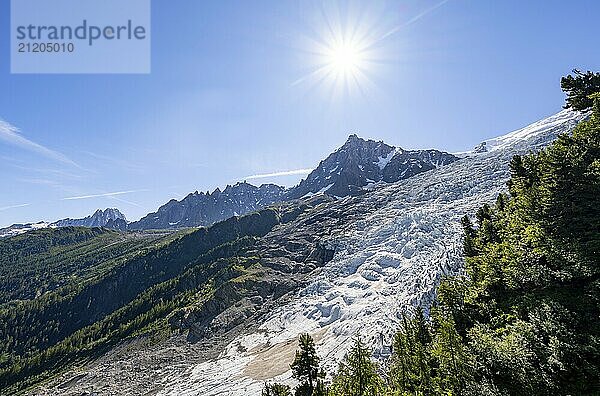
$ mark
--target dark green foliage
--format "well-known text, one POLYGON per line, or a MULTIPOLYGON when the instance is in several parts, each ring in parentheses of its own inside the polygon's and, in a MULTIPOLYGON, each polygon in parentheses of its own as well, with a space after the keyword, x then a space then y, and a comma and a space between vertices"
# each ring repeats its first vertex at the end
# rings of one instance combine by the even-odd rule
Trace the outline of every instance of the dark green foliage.
POLYGON ((474 256, 476 253, 474 246, 473 239, 475 236, 475 231, 471 221, 468 216, 464 216, 461 220, 461 224, 463 228, 464 235, 463 248, 463 252, 466 257, 474 256))
MULTIPOLYGON (((476 212, 476 227, 467 216, 462 219, 465 238, 466 275, 444 279, 438 289, 438 297, 427 318, 420 309, 411 317, 404 317, 393 343, 393 354, 388 364, 386 394, 395 396, 420 395, 600 395, 600 98, 596 96, 593 116, 577 126, 572 135, 562 135, 548 148, 536 154, 515 157, 511 163, 510 195, 500 195, 494 205, 485 205, 476 212)), ((334 378, 329 391, 331 395, 348 395, 379 394, 377 386, 364 390, 369 381, 378 384, 376 367, 368 358, 369 352, 358 339, 334 378)), ((302 381, 295 394, 311 396, 320 371, 312 340, 304 335, 293 366, 295 377, 302 381)))
MULTIPOLYGON (((101 319, 108 314, 131 301, 138 293, 178 272, 182 267, 197 256, 190 247, 182 247, 182 241, 190 240, 190 234, 173 241, 168 239, 157 245, 147 244, 140 250, 139 248, 116 257, 115 261, 110 263, 109 269, 85 282, 73 282, 52 292, 30 301, 11 303, 9 309, 5 310, 0 309, 0 339, 10 340, 8 344, 0 345, 3 351, 11 351, 20 355, 46 348, 62 340, 74 332, 101 319), (179 252, 178 261, 164 259, 164 254, 173 254, 179 252), (27 329, 26 333, 20 330, 27 329), (35 338, 28 335, 34 334, 35 338)), ((98 266, 108 266, 101 262, 98 266)), ((77 256, 72 260, 78 260, 77 256)))
POLYGON ((233 243, 226 244, 198 258, 194 266, 176 278, 156 285, 142 293, 134 300, 101 320, 74 333, 59 343, 27 358, 17 360, 11 368, 0 372, 0 388, 16 381, 29 380, 37 381, 36 376, 45 371, 62 370, 65 362, 74 362, 96 357, 118 342, 127 338, 149 330, 153 331, 169 331, 168 318, 179 308, 194 303, 211 302, 216 291, 241 274, 244 267, 249 267, 256 263, 256 259, 250 259, 243 262, 232 256, 253 243, 253 239, 241 239, 233 243))
POLYGON ((263 396, 291 396, 291 390, 289 386, 276 383, 272 384, 266 384, 261 394, 263 396))
POLYGON ((476 228, 467 216, 462 219, 467 276, 444 279, 439 287, 437 304, 432 308, 429 322, 419 312, 411 319, 406 318, 394 341, 394 352, 389 374, 390 386, 394 394, 427 395, 463 394, 468 395, 583 395, 600 394, 600 250, 600 95, 590 93, 600 90, 600 74, 576 72, 576 77, 563 78, 563 87, 569 96, 567 105, 578 110, 593 109, 591 118, 577 126, 572 135, 561 135, 554 144, 537 154, 514 157, 510 165, 512 176, 508 184, 510 196, 500 195, 494 206, 485 205, 476 212, 476 228))
POLYGON ((263 235, 277 222, 276 215, 269 211, 240 218, 233 218, 207 229, 201 229, 156 246, 149 245, 132 256, 119 257, 120 261, 101 277, 97 277, 86 283, 77 283, 75 287, 63 288, 34 300, 16 304, 7 311, 0 310, 0 339, 10 340, 8 345, 0 345, 0 351, 11 350, 20 355, 28 351, 34 351, 46 348, 64 339, 74 332, 101 319, 132 301, 138 294, 155 285, 173 278, 180 274, 203 254, 220 245, 247 235, 263 235), (36 334, 30 338, 28 334, 36 334))
MULTIPOLYGON (((467 215, 461 221, 464 231, 464 249, 467 274, 443 279, 438 289, 437 299, 427 320, 420 308, 412 317, 404 317, 393 343, 393 354, 388 363, 386 395, 400 396, 457 395, 600 395, 600 92, 600 74, 576 72, 576 77, 563 78, 563 87, 569 96, 567 105, 578 110, 592 109, 591 117, 577 126, 571 135, 562 135, 548 148, 536 154, 514 157, 510 164, 511 178, 508 184, 510 195, 501 194, 494 205, 485 205, 476 212, 476 226, 467 215)), ((370 382, 377 383, 376 367, 368 358, 368 351, 358 338, 333 380, 329 395, 377 395, 380 389, 374 387, 366 391, 364 385, 370 382)), ((318 360, 300 358, 298 353, 295 361, 313 361, 311 373, 318 373, 318 360)), ((303 380, 296 394, 309 394, 307 381, 303 380)))
POLYGON ((68 227, 56 229, 42 229, 9 238, 0 239, 0 304, 13 300, 33 299, 37 296, 60 287, 78 277, 80 283, 109 269, 115 264, 113 259, 146 245, 159 237, 132 235, 126 235, 98 228, 79 228, 68 227))
POLYGON ((462 339, 451 316, 434 309, 432 316, 433 337, 431 347, 431 357, 433 361, 432 369, 433 367, 432 379, 434 394, 459 394, 473 378, 474 364, 474 358, 466 346, 462 344, 462 339))
POLYGON ((434 309, 431 314, 431 321, 426 320, 420 308, 412 318, 404 317, 401 328, 395 336, 391 361, 388 374, 389 390, 393 395, 436 395, 459 394, 464 385, 472 377, 473 358, 462 344, 462 339, 457 330, 453 320, 439 309, 434 309))
POLYGON ((384 389, 382 380, 378 373, 378 367, 371 359, 371 352, 362 341, 359 335, 354 340, 354 344, 339 367, 338 371, 335 375, 329 390, 329 396, 372 396, 383 395, 384 389))
MULTIPOLYGON (((485 205, 476 212, 475 226, 467 215, 463 220, 466 275, 443 279, 428 318, 420 308, 412 317, 404 317, 393 342, 393 351, 385 375, 385 395, 600 395, 600 95, 586 94, 598 75, 576 73, 576 77, 565 78, 569 106, 578 109, 592 108, 592 118, 578 125, 572 135, 561 135, 554 144, 539 153, 515 157, 511 162, 510 196, 501 194, 494 205, 485 205)), ((285 292, 260 278, 268 271, 252 249, 257 237, 264 235, 281 220, 277 211, 265 210, 240 218, 233 218, 207 229, 169 236, 116 233, 108 230, 71 228, 39 231, 0 241, 0 394, 14 394, 75 364, 88 362, 127 338, 150 333, 163 335, 186 326, 184 312, 194 311, 197 321, 209 323, 213 317, 242 299, 261 280, 261 298, 285 292)), ((312 337, 303 333, 291 369, 299 384, 294 391, 297 396, 381 395, 384 391, 377 365, 370 360, 370 352, 357 337, 328 389, 312 337)), ((290 395, 290 388, 279 384, 266 385, 262 396, 290 395)))
POLYGON ((301 334, 299 340, 299 350, 297 350, 294 361, 290 366, 294 378, 298 380, 300 384, 296 389, 295 396, 316 396, 324 394, 325 391, 323 381, 325 374, 319 365, 320 360, 316 352, 314 342, 312 338, 309 334, 301 334))
POLYGON ((500 388, 512 393, 525 389, 532 394, 572 394, 592 393, 600 388, 600 350, 598 342, 600 335, 600 297, 598 293, 600 272, 600 113, 595 113, 590 120, 580 124, 571 135, 563 135, 549 148, 538 154, 525 157, 511 180, 511 200, 506 211, 496 210, 496 221, 503 230, 503 239, 495 243, 480 242, 482 254, 467 260, 468 271, 484 273, 482 278, 474 279, 473 292, 467 299, 481 319, 473 324, 469 335, 471 344, 488 368, 485 378, 500 388), (491 276, 488 269, 497 266, 496 276, 491 276))
MULTIPOLYGON (((76 229, 71 230, 76 236, 63 236, 64 230, 44 230, 44 240, 61 240, 62 244, 50 242, 36 254, 41 257, 39 268, 50 267, 44 255, 62 248, 65 253, 58 262, 66 268, 78 268, 76 263, 88 254, 87 247, 96 245, 95 250, 110 252, 99 254, 99 262, 82 266, 82 274, 90 273, 87 277, 69 279, 63 286, 30 301, 11 301, 0 308, 0 394, 10 394, 63 370, 73 364, 95 358, 120 341, 147 332, 170 332, 170 322, 184 326, 179 316, 180 308, 192 305, 198 308, 197 316, 208 320, 243 297, 245 288, 252 286, 259 281, 262 268, 256 257, 244 253, 256 240, 255 236, 265 235, 279 220, 278 213, 268 209, 239 218, 233 218, 209 228, 167 236, 162 239, 134 234, 124 234, 108 231, 84 238, 78 236, 80 232, 85 236, 87 231, 76 229), (138 245, 127 243, 120 247, 119 240, 134 241, 145 240, 138 245), (251 273, 257 275, 257 281, 253 280, 251 273), (111 236, 115 241, 105 240, 111 236)), ((13 240, 26 246, 29 237, 37 238, 38 234, 31 233, 13 240)), ((265 293, 264 298, 281 292, 262 285, 261 292, 265 293)), ((20 267, 35 256, 27 255, 15 261, 20 267)))
POLYGON ((582 111, 586 110, 592 107, 593 101, 589 96, 600 91, 600 73, 595 73, 590 71, 582 72, 574 68, 573 73, 574 75, 569 75, 561 79, 561 88, 567 95, 565 108, 571 108, 575 110, 582 111))
POLYGON ((99 228, 87 228, 65 227, 56 229, 49 228, 32 231, 27 233, 7 238, 0 239, 0 257, 2 257, 4 262, 16 262, 21 258, 49 251, 52 248, 71 245, 86 241, 102 234, 109 234, 116 235, 116 232, 99 228))
POLYGON ((391 359, 389 381, 392 389, 402 391, 427 393, 432 391, 430 350, 432 339, 429 328, 425 321, 424 315, 422 309, 418 311, 414 318, 410 319, 404 316, 402 320, 402 326, 394 337, 393 348, 394 352, 391 359))

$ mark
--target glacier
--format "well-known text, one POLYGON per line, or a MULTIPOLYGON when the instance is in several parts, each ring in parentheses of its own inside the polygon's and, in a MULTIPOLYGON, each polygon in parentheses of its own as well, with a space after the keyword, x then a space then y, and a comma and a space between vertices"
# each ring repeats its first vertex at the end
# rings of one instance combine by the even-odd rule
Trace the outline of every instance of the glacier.
POLYGON ((289 367, 297 345, 295 341, 300 333, 309 332, 315 338, 318 352, 326 369, 332 371, 345 354, 350 338, 360 333, 372 347, 375 357, 383 358, 389 350, 389 344, 403 314, 419 306, 427 307, 434 298, 436 286, 444 275, 457 274, 462 270, 462 231, 459 219, 466 214, 471 215, 483 204, 493 202, 499 193, 506 191, 506 183, 510 175, 508 165, 513 156, 537 150, 551 142, 558 134, 570 132, 586 115, 564 110, 555 115, 503 136, 486 141, 487 152, 465 152, 461 160, 378 189, 358 198, 344 198, 347 204, 376 208, 365 216, 333 231, 325 243, 334 248, 334 256, 317 275, 287 303, 271 312, 257 331, 238 338, 228 345, 217 359, 189 366, 162 379, 165 388, 158 395, 259 395, 266 380, 293 384, 289 367))

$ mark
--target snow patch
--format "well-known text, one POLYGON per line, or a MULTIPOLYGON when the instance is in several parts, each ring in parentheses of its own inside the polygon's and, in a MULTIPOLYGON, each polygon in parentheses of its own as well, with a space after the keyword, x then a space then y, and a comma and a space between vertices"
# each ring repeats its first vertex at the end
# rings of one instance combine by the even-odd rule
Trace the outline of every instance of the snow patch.
POLYGON ((383 170, 391 160, 394 156, 396 152, 396 150, 392 150, 387 156, 383 157, 379 157, 377 162, 376 163, 380 170, 383 170))

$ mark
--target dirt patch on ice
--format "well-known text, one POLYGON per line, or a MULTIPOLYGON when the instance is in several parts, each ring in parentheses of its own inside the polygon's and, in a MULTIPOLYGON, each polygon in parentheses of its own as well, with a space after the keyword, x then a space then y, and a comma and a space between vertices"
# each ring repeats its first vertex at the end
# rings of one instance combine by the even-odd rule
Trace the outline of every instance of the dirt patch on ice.
MULTIPOLYGON (((241 376, 251 378, 255 380, 262 381, 270 379, 283 374, 289 370, 289 366, 293 361, 295 356, 295 352, 298 348, 298 339, 294 338, 274 345, 264 345, 255 349, 255 357, 244 369, 241 376)), ((326 332, 326 328, 325 327, 311 335, 316 343, 320 341, 326 332)))

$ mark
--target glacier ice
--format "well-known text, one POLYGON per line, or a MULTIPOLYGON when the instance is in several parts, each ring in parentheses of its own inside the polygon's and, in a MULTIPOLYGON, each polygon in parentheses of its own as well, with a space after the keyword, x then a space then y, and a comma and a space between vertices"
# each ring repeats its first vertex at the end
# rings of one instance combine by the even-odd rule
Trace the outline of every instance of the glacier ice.
POLYGON ((459 273, 462 267, 460 217, 472 213, 483 204, 491 202, 504 190, 509 176, 508 164, 513 155, 536 150, 552 141, 558 134, 570 131, 585 115, 564 110, 557 114, 512 133, 486 141, 487 152, 479 153, 469 152, 459 161, 377 189, 355 200, 356 204, 375 208, 366 216, 334 231, 327 243, 336 248, 334 257, 290 302, 274 310, 256 332, 236 340, 227 347, 218 359, 193 366, 171 378, 161 395, 259 395, 266 378, 293 384, 289 367, 296 345, 294 341, 300 332, 309 332, 315 337, 319 354, 328 370, 333 370, 345 353, 349 338, 360 332, 372 346, 377 357, 383 355, 403 313, 421 305, 426 306, 433 300, 435 288, 443 275, 459 273))

